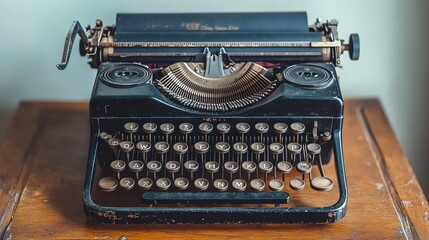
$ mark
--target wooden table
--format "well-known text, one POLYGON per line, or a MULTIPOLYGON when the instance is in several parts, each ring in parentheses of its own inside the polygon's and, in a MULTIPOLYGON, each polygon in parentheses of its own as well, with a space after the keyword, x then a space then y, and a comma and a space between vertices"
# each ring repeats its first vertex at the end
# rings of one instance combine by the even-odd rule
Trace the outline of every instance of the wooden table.
POLYGON ((0 149, 0 177, 2 194, 0 198, 0 230, 4 238, 19 239, 151 239, 159 238, 178 239, 182 238, 219 239, 267 239, 288 238, 313 239, 324 238, 347 239, 361 238, 368 239, 383 239, 412 238, 429 239, 429 214, 428 203, 402 150, 383 112, 378 100, 347 100, 343 140, 349 191, 348 211, 345 218, 336 223, 327 225, 132 225, 103 225, 93 223, 87 220, 82 210, 82 189, 86 164, 89 133, 87 103, 25 102, 20 105, 10 125, 9 130, 0 149))

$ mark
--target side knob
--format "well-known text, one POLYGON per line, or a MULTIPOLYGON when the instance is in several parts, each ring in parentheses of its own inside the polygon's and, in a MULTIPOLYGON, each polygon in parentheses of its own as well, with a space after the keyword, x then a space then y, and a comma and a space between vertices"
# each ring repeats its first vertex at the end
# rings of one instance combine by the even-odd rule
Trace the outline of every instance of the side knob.
POLYGON ((348 48, 349 54, 351 60, 358 60, 360 55, 360 42, 359 35, 357 34, 351 34, 349 38, 349 44, 348 48))

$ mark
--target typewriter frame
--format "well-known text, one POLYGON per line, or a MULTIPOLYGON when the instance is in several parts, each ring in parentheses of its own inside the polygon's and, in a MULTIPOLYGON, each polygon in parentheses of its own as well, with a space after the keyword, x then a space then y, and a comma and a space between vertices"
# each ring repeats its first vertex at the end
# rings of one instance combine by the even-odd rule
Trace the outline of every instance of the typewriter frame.
MULTIPOLYGON (((347 189, 341 141, 341 134, 343 115, 343 104, 337 78, 335 74, 329 88, 338 90, 337 96, 326 96, 317 98, 316 96, 302 96, 309 100, 325 100, 324 105, 332 104, 337 106, 329 110, 326 116, 303 116, 307 118, 312 119, 319 117, 332 117, 332 148, 338 183, 339 198, 336 203, 328 207, 274 207, 248 207, 121 207, 111 207, 101 206, 94 202, 91 196, 97 162, 96 156, 100 139, 99 118, 112 118, 105 110, 100 110, 96 107, 112 104, 97 96, 97 84, 106 85, 97 77, 90 106, 91 135, 88 164, 84 189, 84 209, 89 218, 102 223, 231 223, 330 223, 335 222, 344 217, 346 213, 347 189)), ((217 117, 220 113, 207 113, 200 112, 187 116, 194 118, 217 117)), ((175 111, 180 111, 181 106, 168 99, 162 99, 168 101, 162 105, 175 111)), ((331 64, 314 63, 309 65, 328 67, 333 74, 335 67, 331 64)), ((222 116, 226 118, 238 118, 238 114, 233 112, 222 116)), ((139 100, 150 102, 156 100, 142 95, 139 100)), ((127 111, 125 110, 115 116, 126 119, 127 111)), ((133 120, 144 119, 140 113, 134 113, 133 120)), ((133 105, 137 106, 142 102, 123 99, 133 105)), ((298 114, 293 116, 283 116, 287 119, 304 117, 298 114)), ((290 112, 300 112, 299 107, 291 107, 290 112)), ((160 92, 155 92, 153 96, 164 98, 160 92)), ((258 109, 258 105, 263 105, 264 100, 251 107, 258 109)), ((283 82, 284 86, 294 86, 290 83, 283 82)), ((291 102, 296 101, 296 99, 286 97, 291 102)), ((126 91, 127 89, 119 88, 118 91, 126 91)), ((303 88, 302 92, 312 90, 303 88)), ((283 118, 278 115, 273 118, 283 118)))

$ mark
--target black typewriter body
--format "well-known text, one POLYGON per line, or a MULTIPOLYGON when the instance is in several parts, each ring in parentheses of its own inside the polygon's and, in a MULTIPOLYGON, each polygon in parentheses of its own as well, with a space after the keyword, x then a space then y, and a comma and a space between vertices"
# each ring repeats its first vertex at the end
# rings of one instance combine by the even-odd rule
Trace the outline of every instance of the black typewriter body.
MULTIPOLYGON (((88 29, 90 38, 81 41, 81 51, 93 52, 91 65, 99 67, 90 102, 90 119, 91 129, 88 164, 83 195, 84 209, 89 218, 102 223, 331 223, 343 218, 346 212, 347 190, 342 151, 341 133, 344 107, 335 67, 340 63, 338 56, 343 50, 350 50, 352 59, 358 59, 359 45, 357 34, 350 39, 353 44, 345 45, 336 36, 337 22, 317 23, 308 30, 305 13, 276 13, 272 14, 244 14, 245 19, 253 19, 250 23, 240 25, 240 14, 195 14, 185 15, 118 14, 116 27, 105 28, 97 21, 98 28, 88 29), (272 27, 263 31, 260 27, 277 19, 289 20, 290 26, 272 27), (305 41, 316 41, 312 47, 305 41), (333 36, 331 41, 326 40, 326 36, 333 36), (91 43, 91 39, 97 39, 97 44, 91 43)), ((72 25, 66 49, 69 53, 75 34, 85 37, 79 24, 72 25)), ((59 67, 64 69, 68 59, 67 55, 59 67)))

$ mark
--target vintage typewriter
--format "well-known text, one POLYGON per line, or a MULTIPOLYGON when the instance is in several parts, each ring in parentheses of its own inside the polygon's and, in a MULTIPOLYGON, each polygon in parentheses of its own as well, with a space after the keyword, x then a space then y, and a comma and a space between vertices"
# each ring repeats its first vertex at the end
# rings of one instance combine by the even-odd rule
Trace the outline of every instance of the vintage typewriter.
POLYGON ((359 38, 357 34, 351 34, 348 45, 338 38, 338 20, 324 21, 319 19, 309 27, 306 12, 280 13, 134 14, 117 14, 116 25, 106 26, 98 19, 95 27, 84 30, 78 22, 74 22, 66 38, 62 62, 56 66, 63 70, 67 65, 76 34, 80 36, 80 54, 89 56, 91 66, 98 69, 90 103, 90 120, 91 128, 88 165, 83 195, 85 211, 89 218, 104 223, 330 223, 341 219, 346 213, 347 191, 343 159, 341 135, 343 115, 343 103, 335 67, 340 65, 340 55, 347 50, 352 60, 359 58, 359 38))

